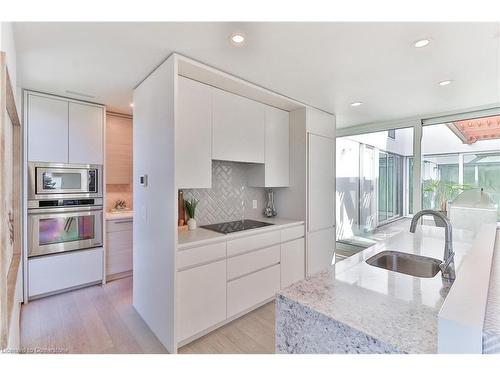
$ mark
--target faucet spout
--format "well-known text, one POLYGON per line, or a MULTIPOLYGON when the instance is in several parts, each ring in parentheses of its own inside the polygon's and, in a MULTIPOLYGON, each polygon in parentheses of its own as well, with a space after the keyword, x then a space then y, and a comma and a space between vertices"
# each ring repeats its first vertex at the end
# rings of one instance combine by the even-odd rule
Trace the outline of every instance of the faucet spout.
POLYGON ((444 223, 445 227, 445 246, 443 258, 443 262, 439 265, 442 273, 442 278, 449 280, 454 280, 455 278, 454 253, 452 243, 452 226, 450 221, 446 215, 441 212, 432 210, 423 210, 415 214, 411 222, 410 229, 410 233, 415 233, 416 227, 419 219, 423 216, 427 215, 431 215, 437 217, 444 223))

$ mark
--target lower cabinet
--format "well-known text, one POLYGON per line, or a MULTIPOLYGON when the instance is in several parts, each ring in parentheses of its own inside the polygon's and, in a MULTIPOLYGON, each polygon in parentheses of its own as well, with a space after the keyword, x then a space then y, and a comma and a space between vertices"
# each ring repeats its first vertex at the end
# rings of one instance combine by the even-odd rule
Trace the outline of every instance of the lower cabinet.
POLYGON ((87 250, 67 252, 68 253, 49 255, 41 257, 31 258, 28 261, 28 293, 30 298, 82 285, 99 282, 103 277, 103 248, 96 248, 87 250))
POLYGON ((229 282, 227 285, 227 316, 231 317, 240 313, 274 296, 280 288, 280 265, 278 264, 262 270, 229 282))
POLYGON ((106 271, 107 279, 110 280, 129 275, 132 273, 133 263, 133 219, 118 219, 116 220, 108 220, 107 224, 106 259, 106 271))
POLYGON ((178 320, 178 341, 182 341, 219 323, 226 319, 226 259, 220 261, 189 269, 178 272, 177 282, 178 308, 177 312, 178 320))
POLYGON ((282 289, 300 280, 304 279, 305 273, 305 253, 304 238, 300 238, 295 240, 281 244, 281 287, 282 289))

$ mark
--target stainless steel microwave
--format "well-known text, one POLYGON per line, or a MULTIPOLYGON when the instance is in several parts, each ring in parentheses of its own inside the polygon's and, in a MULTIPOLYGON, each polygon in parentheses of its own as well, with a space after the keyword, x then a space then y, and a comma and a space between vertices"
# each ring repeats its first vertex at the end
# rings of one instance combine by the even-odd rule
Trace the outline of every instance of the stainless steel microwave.
POLYGON ((78 164, 46 163, 31 162, 28 165, 28 199, 33 200, 63 198, 70 196, 76 198, 94 198, 103 196, 102 189, 102 165, 78 164))

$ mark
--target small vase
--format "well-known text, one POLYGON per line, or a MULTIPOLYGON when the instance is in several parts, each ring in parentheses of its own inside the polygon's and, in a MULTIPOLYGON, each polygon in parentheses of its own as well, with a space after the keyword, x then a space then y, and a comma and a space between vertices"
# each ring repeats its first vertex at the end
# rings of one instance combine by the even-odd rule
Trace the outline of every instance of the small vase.
POLYGON ((190 218, 187 222, 188 228, 188 230, 192 230, 196 229, 197 225, 197 223, 195 219, 194 218, 190 218))

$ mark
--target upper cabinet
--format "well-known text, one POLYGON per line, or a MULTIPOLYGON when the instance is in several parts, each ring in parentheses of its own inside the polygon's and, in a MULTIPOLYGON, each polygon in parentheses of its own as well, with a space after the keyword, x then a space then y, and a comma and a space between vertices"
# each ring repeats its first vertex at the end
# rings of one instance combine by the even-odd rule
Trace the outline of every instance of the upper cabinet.
POLYGON ((213 89, 213 120, 212 143, 212 158, 218 160, 223 160, 240 162, 261 163, 265 163, 265 114, 264 105, 255 101, 217 89, 213 89))
POLYGON ((27 92, 26 97, 26 114, 28 134, 28 161, 34 161, 58 163, 99 164, 103 164, 103 136, 104 108, 105 107, 49 95, 27 92))
POLYGON ((284 187, 289 186, 289 171, 290 167, 289 156, 289 112, 265 105, 265 160, 264 165, 256 165, 249 168, 248 175, 248 182, 249 186, 264 187, 284 187))
POLYGON ((132 119, 128 117, 109 114, 106 117, 106 184, 131 184, 133 177, 133 126, 132 119))
POLYGON ((69 163, 82 164, 103 164, 103 108, 92 105, 69 102, 69 163))
POLYGON ((306 114, 307 132, 319 135, 330 138, 335 138, 336 125, 334 116, 324 112, 310 108, 307 108, 306 114))
POLYGON ((28 160, 59 163, 68 163, 68 102, 63 99, 28 94, 25 102, 27 106, 27 110, 26 115, 28 131, 28 160))
POLYGON ((178 80, 178 112, 175 131, 176 143, 176 182, 178 188, 211 188, 212 164, 212 88, 206 85, 190 79, 180 76, 178 80))

